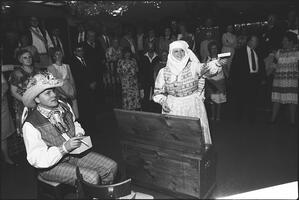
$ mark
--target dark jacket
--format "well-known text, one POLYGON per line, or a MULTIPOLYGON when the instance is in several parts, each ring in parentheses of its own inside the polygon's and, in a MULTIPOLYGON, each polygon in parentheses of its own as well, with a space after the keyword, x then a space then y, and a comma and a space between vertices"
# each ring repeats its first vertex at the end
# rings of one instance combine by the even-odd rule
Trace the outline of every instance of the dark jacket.
POLYGON ((247 46, 246 46, 236 51, 236 52, 232 61, 232 63, 230 71, 230 79, 234 90, 240 92, 242 91, 246 93, 246 91, 258 87, 261 83, 261 81, 265 79, 265 69, 263 60, 259 51, 255 50, 256 55, 257 53, 259 69, 258 67, 258 73, 250 73, 250 69, 247 50, 247 46))
POLYGON ((96 42, 95 44, 95 48, 94 48, 86 42, 84 42, 83 45, 85 60, 86 63, 89 68, 89 78, 91 82, 96 81, 97 83, 101 83, 102 77, 104 70, 105 53, 100 44, 96 42))

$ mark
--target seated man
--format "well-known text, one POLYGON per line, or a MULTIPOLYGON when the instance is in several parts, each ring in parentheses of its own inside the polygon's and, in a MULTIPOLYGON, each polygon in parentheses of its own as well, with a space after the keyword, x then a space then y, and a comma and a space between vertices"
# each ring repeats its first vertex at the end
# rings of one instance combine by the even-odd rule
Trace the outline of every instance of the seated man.
POLYGON ((43 72, 37 74, 30 79, 22 99, 25 106, 32 109, 26 118, 23 125, 23 135, 26 148, 28 162, 34 167, 38 169, 39 174, 46 180, 73 185, 75 184, 76 176, 76 166, 79 166, 83 179, 88 182, 94 184, 111 184, 117 172, 117 163, 106 157, 95 152, 85 152, 76 155, 68 153, 80 146, 82 137, 86 133, 81 126, 75 119, 71 106, 66 103, 57 99, 54 89, 63 85, 62 80, 56 79, 50 72, 43 72))

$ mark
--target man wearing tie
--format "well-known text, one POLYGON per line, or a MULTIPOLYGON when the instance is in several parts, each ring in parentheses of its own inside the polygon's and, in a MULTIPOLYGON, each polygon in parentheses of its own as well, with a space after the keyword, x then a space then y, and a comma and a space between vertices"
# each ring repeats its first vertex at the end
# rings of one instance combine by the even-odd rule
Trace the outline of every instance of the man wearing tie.
POLYGON ((92 72, 89 77, 89 81, 90 80, 94 81, 92 87, 95 97, 96 95, 97 109, 102 107, 100 106, 103 106, 103 93, 102 89, 103 83, 103 77, 105 58, 105 53, 98 41, 96 39, 96 32, 93 30, 88 30, 86 33, 86 40, 83 44, 85 62, 92 72))
POLYGON ((78 108, 80 116, 79 119, 80 122, 91 134, 96 132, 96 115, 94 89, 95 80, 91 77, 94 77, 94 73, 93 69, 89 67, 87 62, 86 62, 84 49, 82 43, 76 45, 74 50, 74 54, 71 60, 70 67, 75 82, 77 94, 78 108))
POLYGON ((48 66, 52 63, 48 52, 51 47, 54 47, 47 30, 43 29, 39 27, 39 22, 37 18, 32 16, 29 21, 30 26, 28 35, 32 42, 32 45, 36 47, 40 58, 40 62, 34 64, 39 68, 44 68, 48 66))
POLYGON ((258 37, 255 35, 250 35, 247 39, 247 45, 237 51, 232 63, 230 74, 230 78, 232 83, 232 92, 233 102, 235 107, 236 117, 239 121, 242 118, 243 114, 246 114, 250 122, 254 121, 256 113, 256 108, 258 101, 258 92, 261 84, 265 79, 265 70, 262 58, 257 50, 258 42, 258 37))

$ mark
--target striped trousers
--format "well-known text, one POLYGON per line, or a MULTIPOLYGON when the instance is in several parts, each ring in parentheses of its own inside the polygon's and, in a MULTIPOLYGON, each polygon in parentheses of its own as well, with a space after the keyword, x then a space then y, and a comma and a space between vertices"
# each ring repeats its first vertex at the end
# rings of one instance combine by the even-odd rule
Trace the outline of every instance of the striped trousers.
POLYGON ((95 152, 91 152, 81 157, 70 157, 70 159, 66 161, 60 162, 52 168, 46 170, 42 170, 38 173, 46 180, 67 184, 71 185, 75 185, 76 175, 76 166, 78 166, 84 180, 92 184, 99 184, 99 180, 102 180, 101 184, 111 184, 113 181, 117 171, 117 163, 111 159, 95 152))

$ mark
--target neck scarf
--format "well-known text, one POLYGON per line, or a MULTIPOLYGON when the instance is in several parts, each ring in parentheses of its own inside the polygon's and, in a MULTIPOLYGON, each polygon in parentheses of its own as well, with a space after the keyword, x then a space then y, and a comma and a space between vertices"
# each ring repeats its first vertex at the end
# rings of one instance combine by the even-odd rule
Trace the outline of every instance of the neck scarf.
POLYGON ((196 56, 189 48, 189 47, 188 43, 182 40, 178 40, 171 43, 170 42, 169 48, 169 52, 167 61, 167 65, 170 69, 172 73, 176 75, 180 74, 185 67, 189 60, 189 59, 194 62, 199 62, 198 58, 196 56), (172 54, 173 50, 177 48, 182 49, 183 49, 185 53, 185 55, 182 60, 177 60, 172 54))
POLYGON ((55 127, 58 132, 62 134, 68 132, 69 130, 69 126, 65 117, 66 113, 66 111, 59 103, 59 106, 53 109, 48 109, 39 105, 37 106, 37 110, 45 117, 49 120, 51 124, 55 127))

